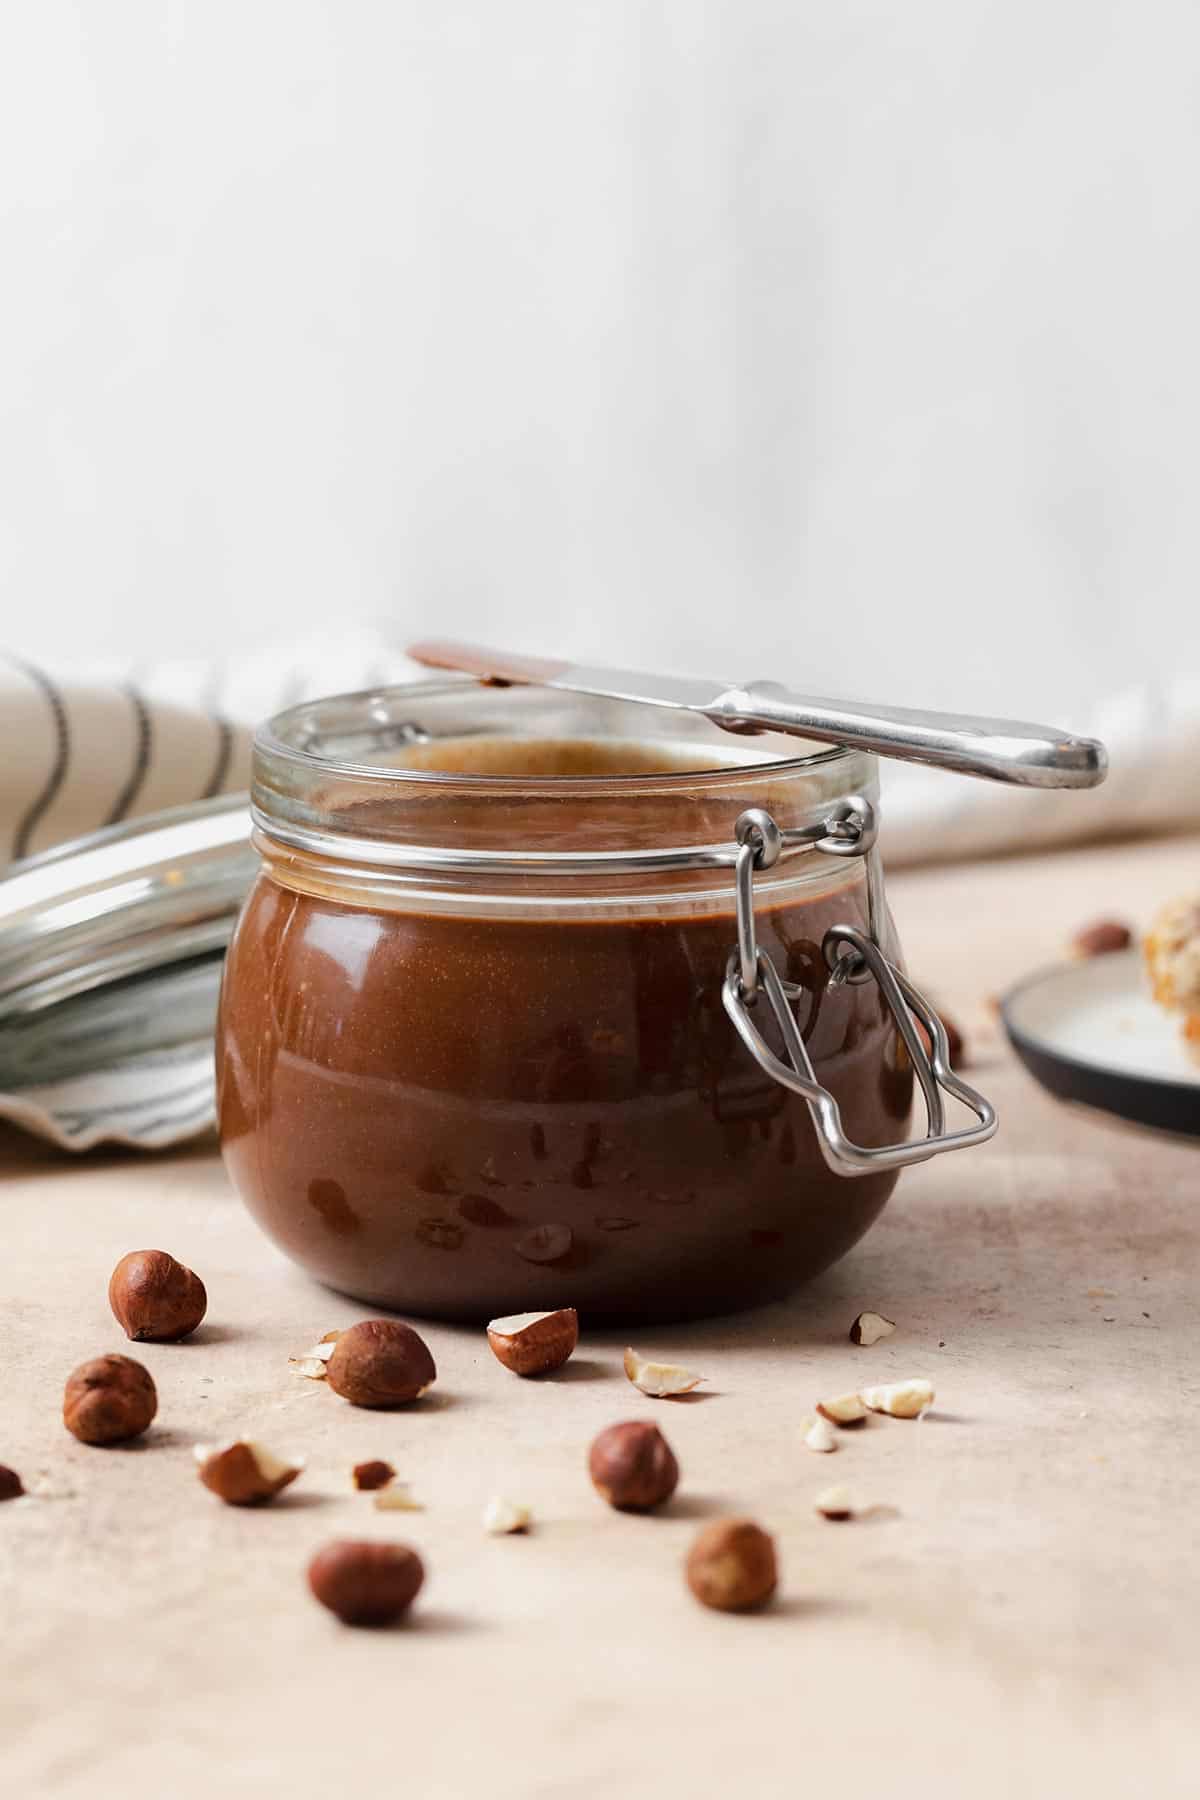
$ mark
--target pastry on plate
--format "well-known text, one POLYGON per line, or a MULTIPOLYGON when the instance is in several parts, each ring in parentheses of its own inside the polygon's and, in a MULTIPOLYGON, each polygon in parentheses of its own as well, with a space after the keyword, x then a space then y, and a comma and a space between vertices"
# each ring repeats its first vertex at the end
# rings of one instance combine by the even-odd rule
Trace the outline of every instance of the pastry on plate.
POLYGON ((1200 1062, 1200 893, 1170 901, 1157 914, 1144 941, 1144 950, 1154 998, 1164 1009, 1182 1014, 1182 1032, 1191 1054, 1200 1062))

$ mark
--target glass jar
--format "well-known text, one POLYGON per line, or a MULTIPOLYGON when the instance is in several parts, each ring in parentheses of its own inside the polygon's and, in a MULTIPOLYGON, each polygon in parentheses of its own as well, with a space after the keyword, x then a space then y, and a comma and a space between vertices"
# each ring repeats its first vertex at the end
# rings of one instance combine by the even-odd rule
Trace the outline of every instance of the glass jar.
POLYGON ((590 1320, 663 1320, 716 1313, 777 1298, 842 1256, 878 1216, 913 1145, 904 1145, 920 1039, 852 944, 898 959, 876 859, 864 833, 877 799, 874 758, 769 734, 741 738, 674 711, 448 680, 304 705, 273 721, 256 740, 252 805, 261 869, 243 908, 226 961, 217 1035, 219 1129, 228 1170, 249 1209, 277 1245, 322 1282, 371 1303, 419 1315, 479 1322, 507 1312, 574 1305, 590 1320), (855 1154, 841 1170, 820 1118, 827 1101, 855 1154), (774 985, 756 993, 755 968, 774 985))

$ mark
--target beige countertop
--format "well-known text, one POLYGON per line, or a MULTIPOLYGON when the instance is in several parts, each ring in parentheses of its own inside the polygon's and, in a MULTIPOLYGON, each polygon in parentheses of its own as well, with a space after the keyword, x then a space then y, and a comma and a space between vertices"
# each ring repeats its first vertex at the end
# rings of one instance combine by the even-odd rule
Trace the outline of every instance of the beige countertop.
POLYGON ((239 1207, 213 1151, 70 1162, 11 1133, 0 1138, 5 1253, 0 1276, 0 1460, 67 1489, 60 1498, 0 1507, 0 1785, 7 1794, 322 1797, 374 1793, 532 1800, 619 1795, 1179 1795, 1196 1792, 1196 1688, 1200 1625, 1197 1247, 1200 1240, 1200 1147, 1054 1104, 1004 1048, 986 998, 1058 951, 1069 930, 1099 912, 1144 919, 1161 897, 1198 880, 1200 845, 1178 841, 898 876, 891 891, 913 973, 963 1024, 975 1077, 1002 1111, 994 1144, 907 1173, 881 1222, 839 1267, 784 1305, 709 1324, 639 1334, 639 1346, 697 1366, 711 1382, 690 1404, 645 1400, 624 1381, 617 1337, 586 1338, 560 1379, 522 1383, 494 1362, 480 1332, 429 1326, 440 1382, 425 1404, 396 1415, 362 1413, 288 1371, 287 1357, 364 1310, 313 1285, 268 1247, 239 1207), (210 1318, 191 1344, 139 1349, 160 1390, 159 1423, 137 1447, 102 1452, 76 1444, 59 1423, 63 1378, 84 1357, 126 1347, 106 1307, 106 1277, 123 1251, 164 1246, 204 1275, 210 1318), (344 1630, 310 1600, 303 1568, 321 1541, 344 1534, 403 1537, 420 1548, 430 1575, 410 1625, 383 1634, 344 1630), (679 1565, 701 1520, 728 1510, 752 1512, 778 1537, 781 1597, 759 1617, 707 1614, 685 1592, 679 1565), (680 1494, 661 1517, 616 1515, 595 1498, 583 1468, 589 1440, 606 1422, 642 1414, 663 1426, 683 1466, 680 1494), (196 1482, 192 1442, 242 1433, 308 1456, 305 1476, 274 1508, 225 1509, 196 1482), (922 1423, 874 1420, 830 1458, 803 1449, 797 1423, 819 1395, 912 1373, 934 1380, 938 1406, 922 1423), (382 1515, 349 1488, 350 1464, 373 1455, 395 1462, 426 1510, 382 1515), (485 1538, 479 1514, 495 1490, 529 1502, 538 1522, 529 1538, 485 1538), (873 1517, 835 1526, 812 1513, 812 1495, 836 1478, 882 1506, 873 1517), (849 1320, 869 1305, 897 1320, 896 1334, 868 1352, 846 1342, 849 1320))

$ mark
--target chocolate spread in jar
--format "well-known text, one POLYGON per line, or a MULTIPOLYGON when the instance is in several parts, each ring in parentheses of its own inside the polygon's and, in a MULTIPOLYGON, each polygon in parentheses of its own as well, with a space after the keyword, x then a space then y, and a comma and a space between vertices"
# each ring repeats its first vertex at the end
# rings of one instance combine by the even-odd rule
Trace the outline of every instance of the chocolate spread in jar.
MULTIPOLYGON (((264 872, 251 892, 229 952, 218 1032, 219 1121, 227 1167, 250 1209, 275 1242, 322 1281, 368 1302, 422 1315, 481 1322, 500 1313, 572 1304, 590 1321, 694 1317, 777 1298, 842 1255, 876 1218, 895 1182, 894 1172, 846 1180, 824 1165, 806 1106, 758 1069, 724 1013, 720 989, 735 935, 733 900, 695 913, 493 916, 484 911, 391 910, 290 888, 264 872)), ((912 1079, 875 984, 829 988, 819 946, 835 920, 866 925, 865 884, 859 880, 757 910, 760 945, 804 992, 795 1006, 818 1076, 838 1098, 850 1136, 868 1145, 903 1137, 912 1079)), ((522 745, 525 772, 596 772, 594 746, 522 745)), ((437 745, 437 767, 484 767, 478 745, 456 752, 437 745)), ((603 774, 630 766, 610 745, 603 774)))

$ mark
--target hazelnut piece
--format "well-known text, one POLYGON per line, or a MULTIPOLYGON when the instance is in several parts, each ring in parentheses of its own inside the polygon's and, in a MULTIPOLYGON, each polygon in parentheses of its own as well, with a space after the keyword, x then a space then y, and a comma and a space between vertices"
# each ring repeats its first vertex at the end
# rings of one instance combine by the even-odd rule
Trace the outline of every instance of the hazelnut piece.
POLYGON ((157 1409, 157 1392, 149 1372, 139 1363, 121 1354, 108 1354, 81 1364, 68 1379, 64 1394, 63 1417, 66 1428, 83 1443, 103 1445, 129 1440, 142 1434, 154 1419, 157 1409))
POLYGON ((409 1483, 392 1480, 375 1491, 373 1497, 373 1505, 375 1509, 383 1511, 392 1510, 414 1512, 424 1510, 423 1504, 412 1497, 409 1483))
POLYGON ((679 1366, 644 1359, 633 1348, 625 1348, 623 1366, 628 1379, 644 1393, 652 1397, 675 1397, 690 1392, 705 1378, 679 1366))
POLYGON ((386 1409, 418 1399, 436 1379, 436 1366, 427 1345, 411 1326, 394 1320, 370 1320, 359 1323, 339 1335, 326 1367, 329 1386, 349 1402, 360 1407, 386 1409))
POLYGON ((356 1626, 381 1626, 395 1622, 407 1612, 424 1582, 424 1568, 418 1553, 407 1545, 336 1539, 317 1553, 308 1564, 308 1582, 314 1597, 346 1624, 356 1626))
POLYGON ((487 1328, 488 1343, 494 1355, 508 1369, 521 1376, 539 1375, 559 1368, 570 1358, 578 1342, 578 1316, 574 1307, 555 1311, 529 1312, 498 1318, 490 1322, 487 1328))
POLYGON ((593 1441, 589 1454, 589 1473, 597 1491, 615 1510, 648 1511, 669 1500, 676 1487, 680 1473, 677 1461, 668 1443, 656 1426, 648 1421, 639 1420, 615 1424, 602 1431, 593 1441))
POLYGON ((23 1483, 19 1475, 12 1469, 4 1465, 0 1465, 0 1502, 19 1498, 26 1492, 23 1483))
POLYGON ((396 1472, 391 1464, 383 1460, 376 1459, 362 1462, 355 1466, 352 1473, 354 1487, 360 1491, 374 1491, 384 1487, 394 1480, 396 1472))
POLYGON ((848 1333, 851 1343, 865 1347, 870 1347, 896 1330, 895 1323, 876 1312, 866 1311, 860 1313, 853 1322, 848 1333))
POLYGON ((193 1453, 199 1467, 198 1472, 200 1481, 226 1504, 243 1506, 260 1505, 271 1500, 301 1474, 303 1462, 290 1463, 277 1458, 259 1444, 245 1440, 237 1440, 223 1446, 195 1445, 193 1453))
POLYGON ((503 1535, 522 1534, 528 1531, 532 1517, 530 1508, 501 1496, 496 1496, 489 1500, 483 1515, 484 1530, 491 1535, 503 1535))
POLYGON ((1133 940, 1133 934, 1129 926, 1123 922, 1112 919, 1099 919, 1077 931, 1071 943, 1072 954, 1080 958, 1087 958, 1121 951, 1129 948, 1133 940))
POLYGON ((742 1611, 760 1607, 772 1596, 777 1584, 777 1566, 773 1539, 754 1522, 744 1517, 716 1520, 702 1530, 693 1543, 686 1562, 686 1578, 693 1595, 706 1606, 725 1611, 742 1611))
POLYGON ((819 1416, 807 1420, 804 1438, 805 1445, 809 1450, 820 1453, 831 1453, 838 1448, 837 1439, 830 1423, 825 1417, 819 1416))
POLYGON ((319 1342, 300 1356, 289 1358, 289 1366, 299 1375, 314 1380, 324 1380, 327 1375, 327 1364, 333 1353, 334 1348, 341 1333, 336 1330, 325 1334, 319 1342))
POLYGON ((110 1278, 108 1293, 111 1310, 129 1339, 137 1341, 175 1342, 194 1332, 205 1316, 207 1305, 206 1286, 195 1273, 161 1250, 144 1250, 126 1254, 119 1261, 110 1278))
POLYGON ((927 1380, 915 1379, 906 1381, 862 1389, 861 1398, 870 1410, 899 1418, 917 1418, 935 1399, 933 1386, 927 1380))
POLYGON ((867 1410, 860 1395, 856 1392, 844 1394, 827 1400, 817 1402, 816 1409, 819 1414, 832 1423, 842 1427, 847 1427, 863 1423, 866 1417, 867 1410))
POLYGON ((843 1486, 834 1486, 826 1489, 817 1495, 814 1501, 814 1508, 821 1516, 834 1521, 843 1521, 851 1519, 857 1510, 849 1489, 843 1486))

